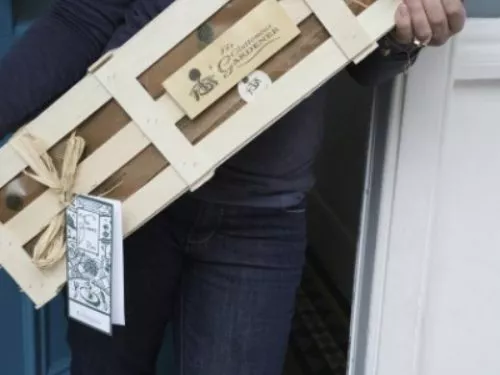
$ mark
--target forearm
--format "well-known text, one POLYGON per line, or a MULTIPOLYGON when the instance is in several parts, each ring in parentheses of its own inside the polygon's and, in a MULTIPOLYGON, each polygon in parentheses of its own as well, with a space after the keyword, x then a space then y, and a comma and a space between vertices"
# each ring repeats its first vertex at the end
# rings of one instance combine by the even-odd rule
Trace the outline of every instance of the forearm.
POLYGON ((418 56, 420 50, 412 46, 406 46, 395 43, 389 36, 381 39, 379 48, 358 64, 351 63, 346 69, 349 74, 354 80, 363 85, 377 85, 393 78, 400 74, 412 66, 415 62, 418 56))
POLYGON ((14 131, 36 115, 81 78, 86 72, 87 67, 98 58, 113 32, 122 20, 123 15, 132 0, 60 0, 55 3, 50 11, 35 22, 32 26, 0 62, 0 138, 10 132, 14 131))

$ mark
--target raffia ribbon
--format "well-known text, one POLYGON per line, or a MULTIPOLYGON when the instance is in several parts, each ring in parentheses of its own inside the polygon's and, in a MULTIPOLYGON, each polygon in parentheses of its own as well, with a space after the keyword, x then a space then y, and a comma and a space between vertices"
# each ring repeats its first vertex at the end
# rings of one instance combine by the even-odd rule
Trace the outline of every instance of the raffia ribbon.
POLYGON ((26 132, 22 133, 13 137, 9 142, 34 172, 23 171, 26 175, 44 185, 56 193, 61 204, 65 208, 53 218, 38 240, 33 251, 33 261, 36 266, 42 269, 50 268, 65 256, 65 209, 72 201, 74 194, 73 190, 77 174, 78 164, 83 154, 85 147, 85 140, 73 133, 67 141, 60 173, 56 167, 53 160, 39 139, 26 132))

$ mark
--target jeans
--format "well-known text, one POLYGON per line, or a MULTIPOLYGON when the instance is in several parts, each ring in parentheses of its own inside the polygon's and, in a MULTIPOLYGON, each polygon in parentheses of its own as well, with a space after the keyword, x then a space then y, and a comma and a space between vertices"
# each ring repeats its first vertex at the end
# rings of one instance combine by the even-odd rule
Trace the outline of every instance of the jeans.
POLYGON ((173 323, 177 375, 281 375, 294 311, 296 292, 300 282, 305 259, 306 237, 305 204, 289 209, 241 207, 202 202, 185 195, 125 240, 125 269, 126 327, 115 327, 111 338, 73 321, 69 321, 68 338, 72 354, 71 375, 154 375, 156 362, 167 323, 173 323))

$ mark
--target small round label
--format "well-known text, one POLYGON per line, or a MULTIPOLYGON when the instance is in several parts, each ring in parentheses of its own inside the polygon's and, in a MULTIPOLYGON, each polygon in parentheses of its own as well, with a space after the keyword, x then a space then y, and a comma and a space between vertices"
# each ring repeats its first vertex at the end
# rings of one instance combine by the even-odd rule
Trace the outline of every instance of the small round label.
POLYGON ((249 75, 241 81, 238 85, 238 91, 242 99, 248 103, 254 100, 261 93, 271 86, 272 82, 269 76, 265 72, 261 71, 255 71, 249 75))

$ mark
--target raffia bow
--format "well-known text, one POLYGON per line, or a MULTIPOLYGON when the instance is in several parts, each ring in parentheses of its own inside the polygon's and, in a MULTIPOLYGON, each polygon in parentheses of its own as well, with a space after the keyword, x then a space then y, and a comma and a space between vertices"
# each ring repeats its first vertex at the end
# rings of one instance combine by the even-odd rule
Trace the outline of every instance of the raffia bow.
POLYGON ((72 201, 74 194, 73 189, 77 174, 78 164, 85 148, 85 140, 73 133, 67 141, 60 173, 57 169, 51 156, 47 153, 46 149, 37 138, 25 131, 11 139, 10 143, 31 169, 34 173, 23 171, 26 175, 44 185, 56 193, 59 201, 64 208, 60 213, 53 218, 38 240, 34 248, 32 258, 36 266, 42 269, 48 268, 60 261, 65 255, 65 209, 72 201))

